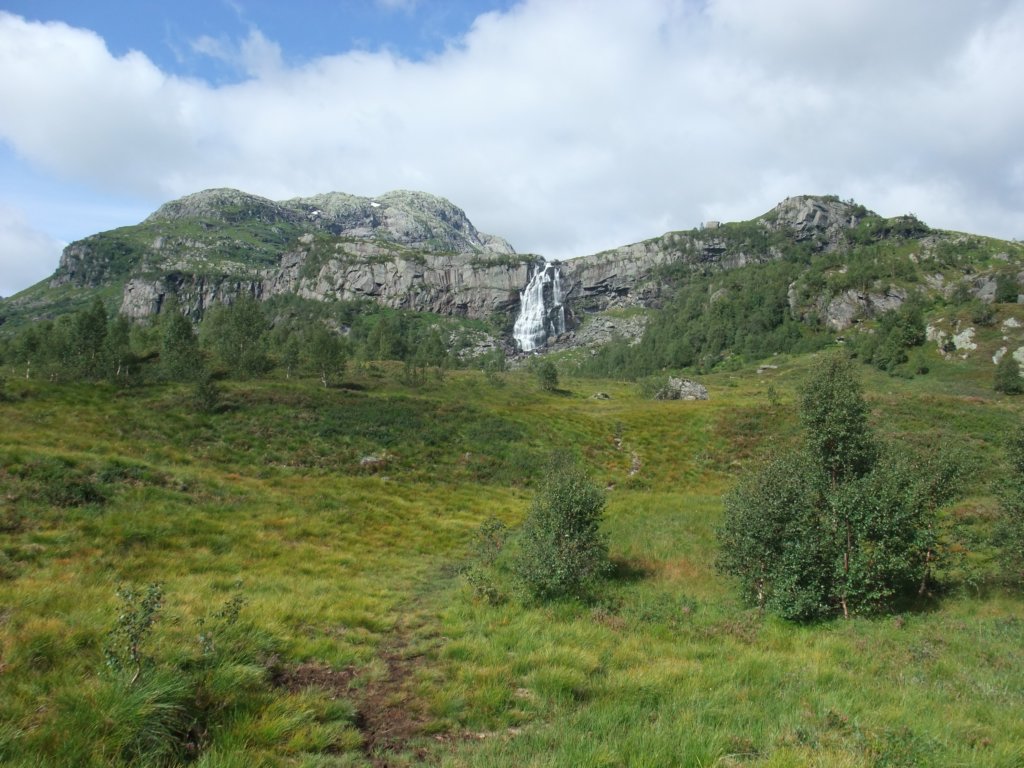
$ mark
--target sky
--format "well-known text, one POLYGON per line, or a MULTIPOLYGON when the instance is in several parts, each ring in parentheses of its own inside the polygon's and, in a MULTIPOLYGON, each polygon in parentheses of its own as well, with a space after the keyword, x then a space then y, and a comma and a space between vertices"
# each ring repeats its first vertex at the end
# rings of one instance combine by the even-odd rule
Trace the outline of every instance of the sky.
POLYGON ((52 274, 64 244, 96 232, 139 222, 165 201, 210 187, 233 187, 277 200, 331 191, 373 196, 395 189, 421 190, 445 197, 464 209, 478 229, 507 238, 517 250, 565 260, 714 220, 745 220, 764 213, 788 195, 835 194, 861 203, 885 216, 913 213, 933 227, 1024 239, 1024 0, 522 0, 290 0, 0 0, 0 296, 8 296, 52 274))

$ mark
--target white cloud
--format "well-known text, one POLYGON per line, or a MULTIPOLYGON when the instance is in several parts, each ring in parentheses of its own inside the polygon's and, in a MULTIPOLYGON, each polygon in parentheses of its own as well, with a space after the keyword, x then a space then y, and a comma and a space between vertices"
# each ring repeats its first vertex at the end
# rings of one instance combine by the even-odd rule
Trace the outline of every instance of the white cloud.
POLYGON ((33 228, 21 210, 0 203, 0 296, 9 296, 52 274, 56 267, 64 244, 33 228))
POLYGON ((251 76, 246 82, 221 86, 167 75, 138 52, 114 58, 96 34, 59 24, 38 24, 0 13, 0 137, 42 170, 124 196, 130 193, 155 202, 211 186, 233 186, 276 198, 333 190, 372 195, 394 188, 416 188, 443 195, 465 208, 478 227, 507 237, 517 248, 564 259, 714 219, 749 218, 791 194, 830 193, 853 197, 889 216, 912 210, 928 223, 1010 237, 1024 235, 1024 103, 1016 97, 1024 61, 1024 1, 847 0, 825 3, 815 0, 639 0, 633 3, 544 0, 481 16, 465 36, 426 61, 408 61, 392 51, 351 51, 289 67, 277 45, 254 28, 243 42, 204 39, 198 49, 234 63, 251 76))
POLYGON ((208 36, 203 36, 192 42, 191 47, 194 52, 222 61, 248 76, 253 78, 270 77, 281 71, 283 62, 280 46, 267 38, 257 28, 250 28, 247 38, 238 43, 225 38, 215 38, 208 36))

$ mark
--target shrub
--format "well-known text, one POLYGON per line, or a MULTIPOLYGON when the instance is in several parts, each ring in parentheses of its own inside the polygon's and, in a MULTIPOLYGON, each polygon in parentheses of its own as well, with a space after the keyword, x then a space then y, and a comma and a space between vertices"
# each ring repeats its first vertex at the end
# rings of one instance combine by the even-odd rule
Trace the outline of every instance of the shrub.
POLYGON ((800 404, 800 420, 811 456, 834 485, 847 479, 864 475, 874 463, 877 450, 874 437, 867 422, 868 409, 859 384, 848 361, 833 355, 803 389, 800 404))
POLYGON ((61 457, 41 459, 18 468, 16 472, 32 486, 36 496, 46 503, 56 507, 65 508, 78 507, 93 504, 100 504, 106 501, 106 493, 95 481, 92 474, 68 459, 61 457))
POLYGON ((1001 494, 1001 517, 996 529, 997 542, 1000 546, 1007 571, 1013 579, 1024 581, 1024 423, 1014 431, 1007 448, 1011 464, 1011 472, 1004 484, 1001 494))
POLYGON ((204 340, 208 341, 221 363, 225 365, 232 374, 244 378, 254 377, 266 372, 272 367, 267 352, 268 323, 260 303, 250 295, 242 294, 231 304, 220 303, 213 307, 204 320, 202 326, 204 340))
POLYGON ((980 300, 975 300, 970 307, 970 318, 972 322, 978 325, 987 327, 995 324, 996 318, 996 311, 993 306, 980 300))
POLYGON ((773 457, 764 467, 745 476, 725 498, 725 518, 719 533, 721 548, 718 565, 723 572, 737 577, 745 600, 789 619, 803 620, 876 611, 892 607, 899 598, 925 591, 936 556, 937 508, 957 489, 955 460, 915 462, 904 450, 882 450, 867 425, 867 406, 847 361, 832 357, 803 389, 800 416, 805 435, 803 449, 773 457))
POLYGON ((160 369, 164 378, 173 381, 191 381, 202 368, 202 359, 199 349, 198 341, 191 323, 178 309, 176 303, 172 302, 164 311, 165 315, 161 321, 162 325, 160 353, 160 369))
POLYGON ((197 411, 204 414, 212 414, 218 409, 221 399, 221 392, 220 388, 210 372, 205 370, 198 375, 193 387, 192 396, 192 402, 197 411))
POLYGON ((108 635, 108 641, 104 649, 104 653, 108 667, 116 673, 132 673, 129 684, 134 684, 140 676, 144 667, 152 661, 143 654, 142 647, 152 633, 153 626, 158 617, 163 605, 163 592, 160 584, 152 583, 143 592, 130 587, 120 587, 117 593, 122 602, 122 608, 115 624, 108 635))
MULTIPOLYGON (((214 733, 247 709, 251 711, 261 704, 258 694, 266 689, 268 648, 260 648, 266 642, 252 626, 239 620, 245 601, 240 593, 233 594, 219 610, 198 619, 188 633, 196 639, 193 647, 176 647, 168 654, 166 635, 158 644, 153 636, 165 601, 160 585, 152 584, 143 589, 129 586, 118 589, 122 607, 103 647, 109 672, 87 704, 101 723, 104 736, 89 747, 107 752, 100 765, 119 764, 164 766, 185 764, 197 759, 214 733)), ((82 754, 73 764, 92 764, 82 754)))
POLYGON ((347 359, 347 350, 343 339, 322 325, 317 325, 310 333, 306 341, 306 354, 312 367, 320 379, 325 388, 344 373, 347 359))
POLYGON ((926 339, 923 311, 918 300, 913 298, 898 309, 887 312, 879 316, 877 333, 860 335, 857 345, 858 352, 864 360, 882 370, 892 373, 910 359, 910 350, 923 344, 926 339))
POLYGON ((548 360, 544 360, 535 367, 535 373, 538 383, 544 391, 554 391, 558 386, 558 371, 554 364, 548 360))
POLYGON ((1016 303, 1020 292, 1016 276, 1008 273, 1001 273, 996 276, 996 289, 994 299, 995 303, 1016 303))
POLYGON ((562 597, 586 597, 610 568, 606 538, 599 530, 605 503, 604 494, 578 467, 558 463, 548 474, 534 499, 532 508, 521 530, 521 548, 514 566, 515 572, 528 593, 539 600, 562 597))
POLYGON ((1024 393, 1024 381, 1021 377, 1019 363, 1008 350, 1002 357, 996 367, 994 378, 994 390, 1006 394, 1014 395, 1024 393))
POLYGON ((473 541, 470 560, 464 572, 465 578, 472 588, 475 596, 492 605, 498 605, 506 598, 497 585, 495 570, 497 561, 502 552, 508 533, 507 526, 501 521, 493 517, 488 519, 480 526, 473 541))

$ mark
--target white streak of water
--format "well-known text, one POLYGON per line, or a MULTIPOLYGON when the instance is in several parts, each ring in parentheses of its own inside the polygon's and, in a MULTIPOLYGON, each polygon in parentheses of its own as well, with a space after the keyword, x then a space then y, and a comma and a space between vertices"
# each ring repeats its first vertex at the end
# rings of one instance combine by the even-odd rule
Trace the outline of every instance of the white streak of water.
POLYGON ((522 351, 532 351, 544 346, 548 339, 565 332, 566 328, 560 272, 556 266, 545 262, 537 270, 524 290, 520 293, 520 312, 514 327, 513 336, 522 351))

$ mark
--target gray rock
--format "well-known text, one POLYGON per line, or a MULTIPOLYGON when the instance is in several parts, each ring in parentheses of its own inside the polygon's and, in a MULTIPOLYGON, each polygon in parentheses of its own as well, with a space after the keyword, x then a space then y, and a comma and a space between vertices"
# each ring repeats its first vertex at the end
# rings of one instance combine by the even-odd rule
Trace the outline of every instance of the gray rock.
POLYGON ((890 286, 883 290, 867 292, 850 289, 835 295, 821 294, 808 304, 802 304, 795 282, 790 287, 788 299, 792 315, 798 319, 805 319, 812 313, 817 314, 832 331, 843 331, 860 320, 873 318, 884 312, 898 309, 907 299, 907 292, 902 288, 890 286))
POLYGON ((682 378, 670 377, 666 385, 656 393, 655 399, 662 400, 708 400, 709 396, 707 388, 697 382, 682 378))
POLYGON ((826 251, 836 248, 842 240, 845 231, 856 226, 862 218, 870 213, 861 207, 850 204, 831 197, 809 196, 788 197, 762 218, 770 231, 791 231, 798 242, 817 241, 826 251))
POLYGON ((978 347, 974 340, 976 330, 972 327, 968 327, 952 336, 951 340, 957 351, 963 351, 968 352, 976 350, 978 347))

